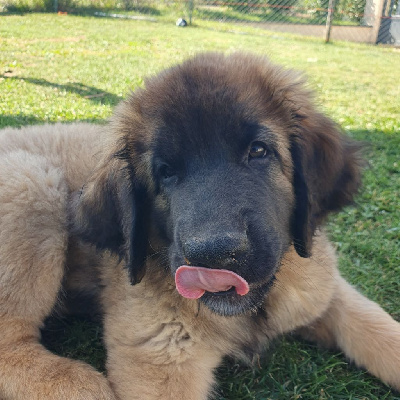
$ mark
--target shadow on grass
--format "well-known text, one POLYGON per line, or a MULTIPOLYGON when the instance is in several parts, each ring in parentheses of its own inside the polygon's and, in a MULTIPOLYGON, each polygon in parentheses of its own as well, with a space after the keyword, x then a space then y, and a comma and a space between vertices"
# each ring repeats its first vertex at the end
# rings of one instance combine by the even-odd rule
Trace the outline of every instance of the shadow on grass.
POLYGON ((0 13, 0 17, 15 16, 23 16, 27 14, 32 14, 34 11, 25 10, 21 9, 22 10, 15 11, 9 10, 5 11, 1 11, 0 13))
MULTIPOLYGON (((0 115, 0 130, 7 127, 18 128, 29 125, 41 125, 47 123, 54 123, 57 121, 50 121, 46 119, 42 119, 29 115, 20 113, 16 114, 4 114, 0 115)), ((92 118, 90 119, 79 119, 79 122, 84 122, 100 124, 105 123, 105 119, 92 118)), ((72 121, 63 121, 63 123, 69 124, 67 123, 77 122, 78 120, 72 121)))
POLYGON ((24 77, 13 77, 1 76, 5 79, 14 80, 22 80, 29 83, 41 86, 48 87, 56 88, 60 90, 64 90, 70 93, 76 94, 95 103, 114 106, 120 102, 124 98, 109 92, 104 91, 95 87, 90 86, 83 84, 79 82, 74 82, 66 84, 60 84, 48 81, 43 79, 39 79, 24 77))
POLYGON ((10 127, 20 127, 26 125, 40 124, 38 123, 44 122, 36 117, 20 113, 18 114, 11 115, 5 114, 1 114, 0 117, 0 130, 1 128, 10 127))
MULTIPOLYGON (((129 13, 130 16, 133 13, 155 16, 159 16, 162 14, 160 10, 154 7, 147 5, 135 5, 127 4, 130 2, 125 1, 125 5, 121 7, 102 7, 90 4, 86 6, 78 6, 74 7, 69 4, 65 4, 59 3, 58 12, 67 12, 75 15, 95 17, 94 12, 113 13, 129 13)), ((23 15, 33 13, 44 13, 46 14, 55 12, 52 2, 49 6, 38 6, 37 8, 24 5, 18 5, 14 4, 7 7, 5 11, 0 12, 0 16, 19 15, 23 15)))
POLYGON ((143 6, 130 6, 119 8, 105 8, 92 6, 71 8, 66 7, 66 10, 59 10, 62 11, 66 11, 70 13, 75 15, 86 16, 97 16, 92 14, 96 12, 123 14, 124 13, 128 13, 131 15, 136 12, 136 13, 154 16, 161 16, 161 11, 154 7, 142 5, 143 6))
POLYGON ((380 152, 384 150, 385 154, 392 155, 398 154, 398 149, 400 145, 400 137, 398 134, 394 133, 378 131, 360 130, 352 130, 347 132, 347 135, 355 140, 365 144, 366 146, 366 152, 370 151, 375 152, 373 151, 380 152))
POLYGON ((53 317, 48 319, 45 324, 45 328, 41 332, 41 343, 49 350, 58 355, 84 361, 88 363, 100 371, 105 371, 105 351, 102 340, 103 330, 100 322, 82 317, 69 316, 64 318, 59 318, 53 317))

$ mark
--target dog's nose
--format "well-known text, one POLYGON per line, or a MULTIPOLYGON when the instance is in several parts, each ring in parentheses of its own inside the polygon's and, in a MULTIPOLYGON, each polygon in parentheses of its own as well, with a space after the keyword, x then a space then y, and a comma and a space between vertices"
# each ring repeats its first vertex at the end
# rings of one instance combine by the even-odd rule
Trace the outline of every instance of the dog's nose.
POLYGON ((185 258, 191 265, 202 266, 206 266, 212 268, 224 268, 238 263, 248 250, 249 246, 249 243, 246 235, 238 233, 233 234, 228 234, 215 236, 211 235, 206 237, 194 237, 189 240, 186 240, 183 244, 183 251, 185 258))

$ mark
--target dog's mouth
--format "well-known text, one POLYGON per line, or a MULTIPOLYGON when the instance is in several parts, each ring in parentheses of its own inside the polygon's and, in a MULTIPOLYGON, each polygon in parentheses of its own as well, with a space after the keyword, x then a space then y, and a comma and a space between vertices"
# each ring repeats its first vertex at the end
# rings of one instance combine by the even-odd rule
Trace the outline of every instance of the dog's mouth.
POLYGON ((190 299, 198 299, 208 308, 212 311, 222 316, 231 316, 251 312, 257 312, 264 302, 265 296, 274 283, 274 275, 270 276, 265 282, 253 285, 250 291, 250 286, 244 278, 237 274, 231 271, 220 269, 212 269, 208 268, 183 265, 177 269, 175 276, 176 290, 184 297, 190 299))
POLYGON ((216 296, 226 296, 232 294, 236 294, 240 296, 246 295, 249 291, 249 285, 245 279, 232 271, 221 269, 213 269, 201 267, 183 265, 176 270, 175 277, 176 288, 183 297, 190 299, 200 299, 206 292, 216 296))

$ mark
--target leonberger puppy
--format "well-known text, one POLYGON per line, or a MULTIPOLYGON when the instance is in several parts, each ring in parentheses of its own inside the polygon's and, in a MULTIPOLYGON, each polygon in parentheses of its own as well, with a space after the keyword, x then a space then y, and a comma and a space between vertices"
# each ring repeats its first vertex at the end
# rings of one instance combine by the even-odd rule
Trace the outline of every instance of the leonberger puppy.
POLYGON ((118 106, 105 128, 82 123, 3 130, 0 135, 0 392, 1 400, 114 400, 204 400, 213 396, 214 372, 225 355, 251 360, 274 338, 286 332, 296 332, 304 338, 342 349, 348 358, 396 389, 400 389, 400 325, 374 303, 365 298, 339 275, 334 251, 322 227, 327 216, 352 202, 360 186, 359 146, 341 134, 337 126, 314 107, 312 96, 299 75, 271 64, 266 58, 251 55, 206 53, 159 73, 118 106), (107 378, 85 363, 56 356, 39 344, 42 322, 58 308, 68 309, 72 303, 88 308, 89 301, 100 306, 104 316, 104 338, 107 351, 107 378))

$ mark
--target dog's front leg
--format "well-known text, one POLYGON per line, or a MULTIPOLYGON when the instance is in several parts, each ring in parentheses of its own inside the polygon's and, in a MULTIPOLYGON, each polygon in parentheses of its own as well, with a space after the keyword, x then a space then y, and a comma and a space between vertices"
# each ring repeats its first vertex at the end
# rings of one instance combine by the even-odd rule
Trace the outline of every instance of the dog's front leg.
POLYGON ((315 340, 323 345, 336 346, 342 349, 347 356, 359 366, 366 368, 369 372, 400 391, 400 324, 394 320, 379 306, 362 295, 343 279, 339 277, 337 291, 327 311, 314 323, 309 327, 301 329, 300 333, 307 339, 315 340))
POLYGON ((29 322, 1 317, 0 322, 0 400, 7 400, 116 400, 107 381, 104 376, 85 363, 57 356, 45 349, 39 342, 39 330, 29 322))

